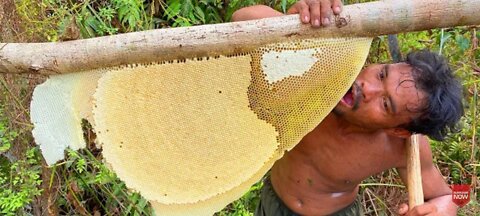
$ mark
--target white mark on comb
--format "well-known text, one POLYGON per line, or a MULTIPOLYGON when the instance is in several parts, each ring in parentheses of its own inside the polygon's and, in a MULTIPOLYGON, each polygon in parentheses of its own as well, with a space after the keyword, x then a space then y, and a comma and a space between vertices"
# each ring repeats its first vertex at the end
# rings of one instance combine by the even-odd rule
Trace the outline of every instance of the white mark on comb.
POLYGON ((263 56, 261 63, 262 69, 266 76, 267 81, 272 84, 285 78, 291 76, 301 76, 309 70, 318 60, 315 56, 315 54, 320 51, 316 49, 309 49, 305 50, 288 50, 279 52, 275 51, 266 52, 263 56))

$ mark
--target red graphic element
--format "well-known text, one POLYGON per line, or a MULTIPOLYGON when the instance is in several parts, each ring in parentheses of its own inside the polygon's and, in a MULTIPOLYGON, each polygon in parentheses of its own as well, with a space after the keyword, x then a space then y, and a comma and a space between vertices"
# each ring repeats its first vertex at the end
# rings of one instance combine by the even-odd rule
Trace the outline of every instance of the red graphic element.
POLYGON ((469 203, 470 199, 470 185, 452 185, 452 200, 457 206, 462 207, 469 203))

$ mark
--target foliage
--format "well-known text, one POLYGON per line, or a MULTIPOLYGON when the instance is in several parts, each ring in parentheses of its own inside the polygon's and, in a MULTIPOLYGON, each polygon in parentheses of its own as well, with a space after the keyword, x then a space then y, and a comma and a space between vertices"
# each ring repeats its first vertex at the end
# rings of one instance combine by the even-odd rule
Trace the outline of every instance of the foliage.
POLYGON ((7 119, 3 116, 3 106, 2 108, 0 103, 0 154, 3 153, 7 152, 12 146, 12 141, 18 136, 17 132, 9 130, 7 123, 7 119))
MULTIPOLYGON (((25 152, 25 159, 12 162, 6 157, 0 156, 0 212, 3 215, 16 215, 21 212, 24 207, 32 202, 34 197, 41 194, 40 185, 42 181, 40 177, 41 167, 38 161, 38 148, 31 148, 25 152)), ((3 115, 3 109, 0 109, 0 151, 1 155, 9 151, 12 146, 13 140, 17 137, 17 133, 8 129, 6 120, 3 115)))
POLYGON ((94 149, 95 153, 89 150, 74 151, 70 150, 67 153, 67 157, 62 163, 54 165, 49 185, 58 185, 58 199, 56 200, 58 213, 62 215, 73 215, 78 214, 87 215, 91 214, 108 215, 151 215, 151 210, 147 201, 138 194, 129 192, 124 183, 119 180, 99 159, 99 149, 94 149))
POLYGON ((37 160, 38 156, 38 148, 31 148, 26 153, 26 160, 20 160, 10 164, 7 163, 6 168, 2 167, 5 172, 0 173, 0 185, 2 186, 0 190, 0 213, 7 215, 17 215, 18 212, 21 212, 21 208, 32 202, 34 197, 40 195, 42 190, 39 187, 42 181, 40 178, 41 167, 37 160))
POLYGON ((263 184, 263 180, 254 185, 238 200, 234 202, 229 205, 222 211, 217 213, 216 215, 221 216, 239 216, 237 215, 246 216, 253 216, 253 212, 255 212, 256 207, 258 203, 260 200, 260 195, 263 184))
POLYGON ((229 21, 233 12, 242 7, 260 3, 267 4, 284 12, 296 0, 268 0, 264 1, 254 0, 234 0, 230 1, 220 0, 137 0, 88 0, 82 1, 48 0, 39 1, 19 0, 17 4, 17 11, 28 24, 25 33, 32 37, 41 38, 48 41, 69 40, 81 38, 86 38, 152 29, 170 26, 175 27, 218 23, 229 21))
MULTIPOLYGON (((151 215, 151 209, 146 200, 137 193, 130 192, 120 180, 101 163, 102 158, 100 152, 93 143, 94 138, 88 126, 85 127, 85 136, 90 148, 77 152, 69 150, 64 161, 50 168, 41 162, 38 148, 27 138, 24 144, 29 148, 24 148, 18 144, 19 134, 26 135, 24 125, 10 126, 16 125, 15 120, 6 118, 4 114, 8 112, 17 112, 15 106, 28 106, 6 100, 0 106, 0 211, 2 215, 21 215, 32 214, 34 205, 46 206, 42 201, 51 199, 54 205, 49 207, 49 211, 59 215, 151 215), (16 151, 22 152, 16 157, 7 157, 16 151)), ((230 21, 233 12, 242 7, 257 4, 265 4, 284 12, 296 0, 15 0, 16 12, 22 21, 23 31, 18 34, 29 41, 61 41, 93 37, 168 27, 178 27, 225 22, 230 21)), ((462 80, 465 91, 465 116, 462 120, 462 130, 443 142, 432 142, 435 162, 450 184, 457 183, 470 184, 474 188, 473 200, 468 206, 462 209, 460 215, 474 215, 480 211, 477 178, 480 174, 478 138, 480 134, 478 121, 479 117, 478 89, 480 72, 480 50, 477 45, 480 34, 478 28, 462 27, 398 34, 400 50, 403 55, 410 51, 427 48, 441 53, 447 57, 458 75, 462 80)), ((389 171, 368 179, 362 184, 361 191, 365 212, 370 215, 392 215, 397 204, 405 199, 405 191, 395 171, 389 171)), ((262 182, 255 184, 241 199, 234 202, 217 214, 222 216, 241 215, 252 215, 258 201, 262 182)), ((375 38, 367 63, 390 62, 389 44, 385 35, 375 38)), ((370 0, 347 0, 345 4, 363 2, 370 0)), ((20 94, 22 98, 27 94, 25 89, 20 94)), ((7 86, 3 91, 9 91, 7 86)))

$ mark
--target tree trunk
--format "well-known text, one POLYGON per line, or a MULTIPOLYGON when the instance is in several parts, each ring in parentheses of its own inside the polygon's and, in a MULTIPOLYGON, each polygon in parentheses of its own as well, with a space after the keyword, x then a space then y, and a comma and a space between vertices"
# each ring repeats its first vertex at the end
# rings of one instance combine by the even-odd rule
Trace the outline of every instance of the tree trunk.
POLYGON ((189 27, 154 30, 81 40, 51 43, 31 43, 27 44, 17 43, 0 43, 0 73, 26 73, 53 74, 74 72, 96 68, 139 63, 146 63, 198 57, 221 55, 232 55, 249 51, 259 46, 284 40, 317 37, 373 36, 438 28, 480 24, 480 17, 477 13, 480 9, 480 0, 406 0, 402 1, 394 0, 388 0, 345 6, 343 13, 335 19, 335 25, 326 28, 314 29, 309 26, 300 23, 298 15, 292 15, 251 21, 189 27))

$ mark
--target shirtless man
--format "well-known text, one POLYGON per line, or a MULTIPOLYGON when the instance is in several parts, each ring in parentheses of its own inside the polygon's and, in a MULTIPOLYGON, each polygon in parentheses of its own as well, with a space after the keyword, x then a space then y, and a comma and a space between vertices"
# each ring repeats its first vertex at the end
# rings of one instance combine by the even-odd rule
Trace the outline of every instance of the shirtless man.
MULTIPOLYGON (((463 113, 461 87, 443 58, 428 51, 409 53, 406 61, 401 63, 372 65, 363 69, 348 92, 329 115, 312 131, 304 137, 298 145, 274 164, 262 190, 261 200, 255 214, 271 216, 284 215, 362 215, 358 198, 359 183, 370 176, 395 167, 404 181, 406 180, 406 156, 405 145, 412 132, 424 134, 433 139, 440 140, 454 127, 463 113)), ((397 212, 402 215, 456 215, 457 207, 451 200, 451 191, 432 161, 432 155, 428 139, 422 136, 420 145, 421 165, 425 203, 408 211, 408 206, 404 203, 397 212)), ((314 27, 330 25, 330 14, 339 14, 342 6, 340 0, 301 0, 289 9, 289 13, 299 13, 303 23, 310 23, 314 27)), ((266 6, 258 5, 238 10, 233 17, 234 21, 254 19, 284 15, 266 6)))

